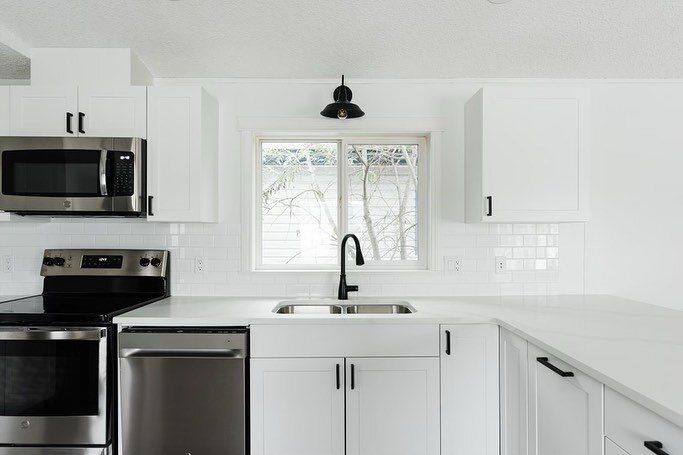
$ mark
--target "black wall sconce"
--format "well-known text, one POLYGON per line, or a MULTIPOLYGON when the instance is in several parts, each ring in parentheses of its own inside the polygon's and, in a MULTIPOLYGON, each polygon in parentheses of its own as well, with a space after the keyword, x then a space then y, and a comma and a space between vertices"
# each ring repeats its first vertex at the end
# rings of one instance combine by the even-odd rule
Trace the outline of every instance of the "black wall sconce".
POLYGON ((342 84, 334 90, 333 97, 335 102, 327 105, 320 114, 325 117, 342 119, 353 118, 363 117, 365 114, 358 105, 351 103, 352 95, 351 89, 344 85, 344 75, 342 75, 342 84))

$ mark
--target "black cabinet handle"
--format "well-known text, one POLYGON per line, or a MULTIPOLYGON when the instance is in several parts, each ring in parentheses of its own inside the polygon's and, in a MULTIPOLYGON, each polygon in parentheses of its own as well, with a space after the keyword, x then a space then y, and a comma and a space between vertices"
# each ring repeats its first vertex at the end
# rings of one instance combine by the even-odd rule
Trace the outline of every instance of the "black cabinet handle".
POLYGON ((154 216, 154 214, 152 208, 152 202, 154 197, 152 196, 148 196, 148 205, 147 210, 148 216, 154 216))
POLYGON ((83 134, 85 133, 84 128, 84 120, 85 114, 81 112, 79 112, 79 116, 78 131, 83 134))
POLYGON ((355 388, 355 368, 354 364, 351 364, 351 390, 354 390, 355 388))
POLYGON ((546 357, 539 357, 538 356, 537 361, 545 366, 554 372, 563 377, 574 377, 574 373, 572 372, 566 372, 553 365, 550 363, 548 358, 546 357))
POLYGON ((340 388, 340 365, 338 364, 336 364, 336 389, 339 390, 340 388))
POLYGON ((488 196, 486 197, 487 203, 487 211, 486 216, 490 217, 491 215, 492 217, 493 209, 492 196, 488 196))
POLYGON ((644 446, 649 450, 657 455, 668 455, 668 453, 663 450, 662 451, 663 445, 660 441, 644 441, 644 446))
POLYGON ((73 134, 72 126, 71 125, 71 121, 73 117, 73 114, 69 112, 67 112, 66 115, 66 132, 70 134, 73 134))
POLYGON ((451 334, 449 330, 447 330, 445 331, 446 337, 446 348, 445 353, 450 356, 451 354, 451 334))

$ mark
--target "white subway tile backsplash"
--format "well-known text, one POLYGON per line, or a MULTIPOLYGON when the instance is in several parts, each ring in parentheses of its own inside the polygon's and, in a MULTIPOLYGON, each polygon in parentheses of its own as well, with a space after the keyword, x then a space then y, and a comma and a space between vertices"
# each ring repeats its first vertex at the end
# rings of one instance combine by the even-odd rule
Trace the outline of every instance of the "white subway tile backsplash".
MULTIPOLYGON (((242 270, 241 225, 236 223, 149 223, 144 220, 62 219, 27 219, 0 223, 0 256, 13 255, 15 259, 15 271, 11 273, 0 272, 0 295, 39 293, 43 282, 38 275, 43 251, 47 248, 157 248, 170 250, 172 259, 172 294, 293 297, 333 297, 336 293, 339 271, 319 272, 251 272, 242 270), (206 270, 202 273, 194 273, 195 257, 206 258, 206 270)), ((361 286, 360 295, 370 296, 463 295, 497 295, 558 293, 559 229, 558 224, 467 224, 450 222, 440 226, 436 263, 440 267, 433 271, 388 271, 350 270, 348 281, 361 286), (443 270, 445 256, 462 260, 460 273, 443 270), (501 256, 506 258, 506 272, 494 273, 494 259, 501 256)))

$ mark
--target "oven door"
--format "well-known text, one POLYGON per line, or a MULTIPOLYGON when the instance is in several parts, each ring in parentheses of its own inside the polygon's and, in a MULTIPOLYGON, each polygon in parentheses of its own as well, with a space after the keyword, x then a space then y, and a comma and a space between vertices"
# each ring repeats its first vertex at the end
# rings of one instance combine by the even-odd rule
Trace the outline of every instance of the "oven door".
POLYGON ((96 328, 2 327, 0 331, 0 444, 37 445, 104 445, 108 443, 107 420, 107 333, 105 328, 96 328))

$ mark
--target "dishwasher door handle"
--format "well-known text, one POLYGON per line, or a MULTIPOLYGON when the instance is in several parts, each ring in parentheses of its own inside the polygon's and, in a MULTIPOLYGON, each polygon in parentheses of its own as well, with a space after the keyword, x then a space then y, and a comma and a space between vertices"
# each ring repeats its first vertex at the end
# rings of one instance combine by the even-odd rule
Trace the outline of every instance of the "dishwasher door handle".
POLYGON ((137 348, 122 348, 120 351, 120 358, 148 358, 152 357, 159 358, 226 358, 243 359, 247 356, 244 350, 238 349, 234 350, 228 349, 162 349, 137 348))

